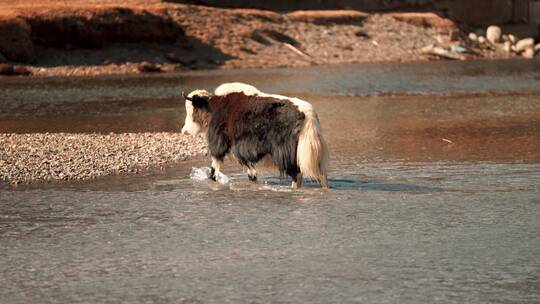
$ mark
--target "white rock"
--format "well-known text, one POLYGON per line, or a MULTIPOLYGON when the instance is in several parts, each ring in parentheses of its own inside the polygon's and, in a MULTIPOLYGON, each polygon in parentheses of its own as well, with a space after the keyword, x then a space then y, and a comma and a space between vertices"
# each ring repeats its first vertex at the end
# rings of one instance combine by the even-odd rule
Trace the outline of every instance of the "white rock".
POLYGON ((503 34, 501 39, 502 39, 503 42, 509 41, 509 38, 507 34, 503 34))
POLYGON ((540 52, 540 43, 538 43, 534 48, 535 52, 540 52))
POLYGON ((515 46, 516 46, 516 52, 520 53, 520 52, 524 51, 528 48, 532 47, 534 50, 534 39, 532 38, 527 38, 518 41, 515 46))
POLYGON ((512 49, 512 43, 509 41, 505 41, 507 42, 504 42, 503 46, 503 50, 508 53, 510 53, 512 49))
POLYGON ((533 47, 527 47, 523 53, 522 54, 523 57, 529 59, 530 59, 534 58, 535 52, 533 47))
POLYGON ((496 43, 500 42, 502 33, 502 31, 500 27, 492 25, 493 26, 489 26, 486 32, 486 37, 489 42, 493 44, 496 43))
POLYGON ((509 40, 513 45, 516 44, 517 40, 517 37, 511 34, 509 34, 508 37, 509 40))
POLYGON ((486 42, 486 38, 482 36, 479 36, 478 38, 478 42, 481 44, 485 44, 486 42))
POLYGON ((478 35, 476 33, 471 32, 468 36, 469 40, 477 42, 475 41, 478 41, 478 35))

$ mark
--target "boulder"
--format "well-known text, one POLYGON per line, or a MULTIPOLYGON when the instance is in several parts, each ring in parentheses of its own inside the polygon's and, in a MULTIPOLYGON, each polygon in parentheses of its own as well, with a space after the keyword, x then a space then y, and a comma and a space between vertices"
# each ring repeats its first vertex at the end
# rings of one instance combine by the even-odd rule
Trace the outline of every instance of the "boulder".
POLYGON ((6 59, 13 61, 26 62, 32 61, 34 58, 34 45, 31 36, 31 30, 28 24, 23 20, 19 18, 0 18, 0 51, 6 59))
POLYGON ((515 52, 520 53, 524 51, 528 48, 533 48, 534 50, 534 44, 535 46, 534 39, 532 38, 527 38, 518 41, 515 46, 515 52))
POLYGON ((500 27, 492 25, 487 28, 486 34, 486 38, 489 42, 493 44, 498 43, 501 41, 502 31, 500 27))
POLYGON ((512 49, 512 45, 510 41, 505 41, 507 42, 504 42, 503 46, 503 50, 508 53, 510 53, 512 49))
POLYGON ((535 52, 533 47, 527 47, 522 53, 522 57, 529 59, 530 59, 534 58, 535 52))
POLYGON ((516 44, 517 40, 517 37, 514 35, 510 34, 508 35, 508 39, 512 44, 512 45, 516 44))

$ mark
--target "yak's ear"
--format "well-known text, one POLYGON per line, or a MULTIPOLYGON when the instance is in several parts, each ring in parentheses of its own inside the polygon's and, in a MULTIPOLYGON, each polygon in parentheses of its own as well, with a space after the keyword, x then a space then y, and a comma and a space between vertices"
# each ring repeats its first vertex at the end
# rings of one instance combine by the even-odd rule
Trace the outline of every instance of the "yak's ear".
POLYGON ((195 108, 208 108, 208 102, 210 98, 209 96, 199 95, 193 95, 191 99, 192 103, 195 108))

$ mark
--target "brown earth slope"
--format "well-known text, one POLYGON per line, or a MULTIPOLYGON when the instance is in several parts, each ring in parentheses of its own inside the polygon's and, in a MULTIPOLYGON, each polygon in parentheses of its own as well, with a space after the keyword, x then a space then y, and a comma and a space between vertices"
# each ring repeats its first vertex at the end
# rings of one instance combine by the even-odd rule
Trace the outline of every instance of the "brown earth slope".
POLYGON ((268 11, 245 9, 221 9, 202 6, 168 3, 157 1, 109 1, 105 0, 85 1, 57 1, 7 0, 0 3, 0 60, 4 57, 9 61, 24 63, 34 75, 49 75, 53 74, 76 75, 119 73, 137 73, 143 71, 169 71, 187 69, 216 68, 248 68, 352 63, 390 61, 416 61, 429 59, 420 51, 423 47, 449 38, 459 31, 453 22, 433 14, 368 14, 356 11, 299 11, 286 14, 280 14, 268 11))

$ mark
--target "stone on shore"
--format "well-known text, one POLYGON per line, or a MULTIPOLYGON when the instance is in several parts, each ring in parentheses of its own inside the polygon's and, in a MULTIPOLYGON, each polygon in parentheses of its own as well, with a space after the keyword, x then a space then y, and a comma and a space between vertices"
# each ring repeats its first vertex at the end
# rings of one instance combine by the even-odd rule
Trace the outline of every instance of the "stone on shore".
POLYGON ((508 53, 510 53, 512 49, 512 43, 509 41, 505 41, 507 42, 504 42, 503 46, 503 50, 508 53))
POLYGON ((476 33, 471 32, 468 36, 469 40, 476 42, 478 41, 478 35, 476 33))
POLYGON ((486 38, 491 44, 499 43, 501 40, 502 31, 500 27, 492 25, 493 26, 489 26, 486 32, 486 38))
POLYGON ((528 48, 531 48, 531 46, 534 50, 534 39, 532 38, 527 38, 518 41, 515 46, 515 51, 516 53, 520 53, 524 51, 528 48))
POLYGON ((487 40, 486 39, 484 36, 479 36, 478 38, 478 42, 481 44, 485 44, 487 40))
POLYGON ((534 58, 535 52, 533 47, 528 47, 523 51, 522 56, 523 57, 527 59, 531 59, 534 58))

